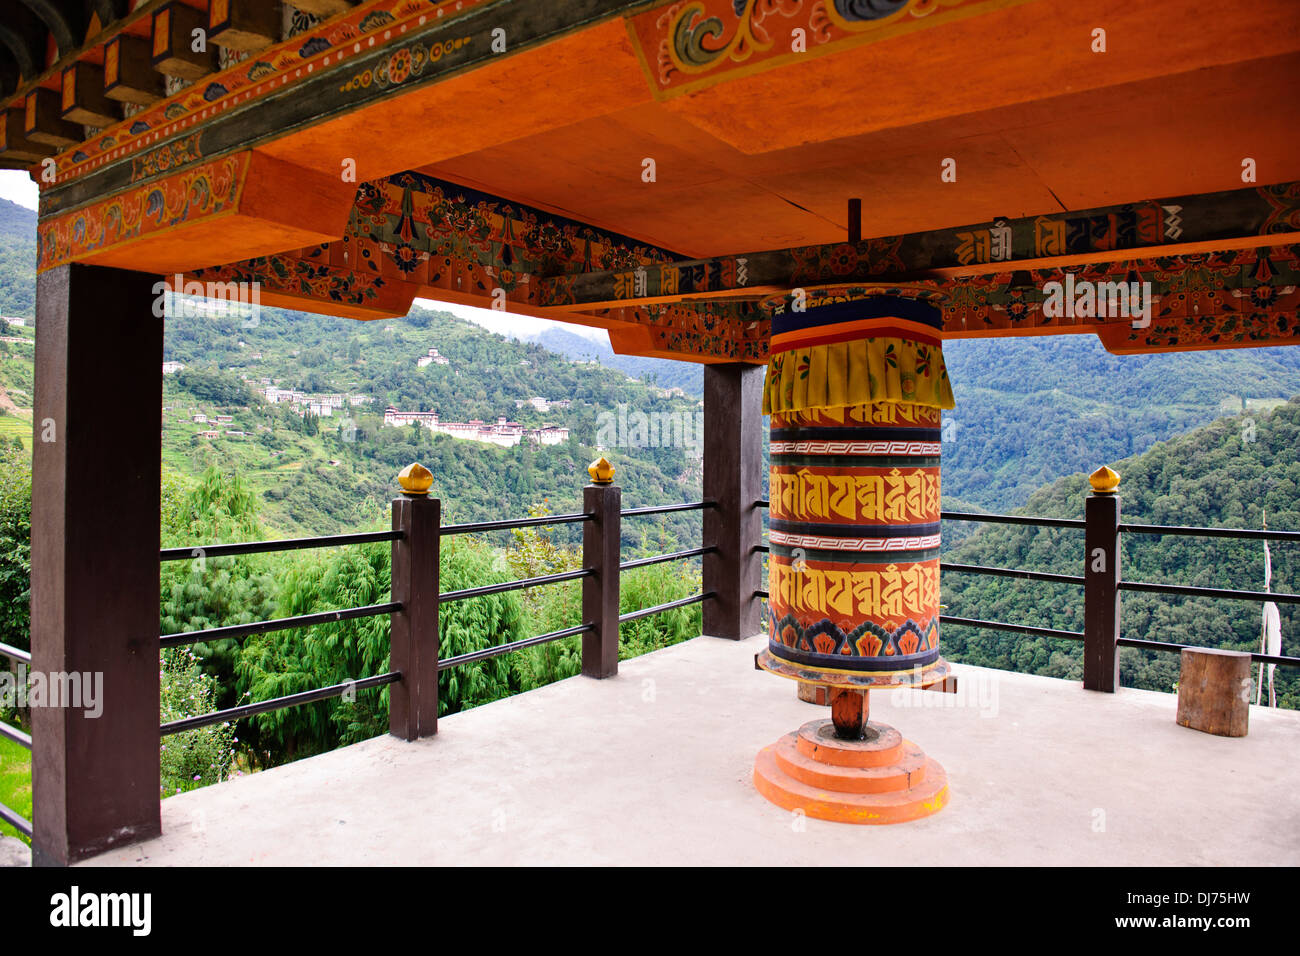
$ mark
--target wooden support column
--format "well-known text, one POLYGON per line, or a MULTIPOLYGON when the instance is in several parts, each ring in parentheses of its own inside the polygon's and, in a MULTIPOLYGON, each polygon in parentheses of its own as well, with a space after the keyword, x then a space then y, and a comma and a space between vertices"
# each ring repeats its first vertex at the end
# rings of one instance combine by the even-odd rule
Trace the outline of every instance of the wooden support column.
POLYGON ((592 570, 593 574, 583 578, 583 622, 594 624, 594 629, 584 632, 582 639, 582 675, 600 679, 616 676, 618 671, 619 637, 621 538, 621 488, 613 483, 614 468, 603 456, 588 468, 593 480, 583 489, 583 511, 596 517, 584 523, 583 544, 583 567, 592 570))
POLYGON ((717 548, 703 557, 703 589, 716 595, 703 603, 703 634, 737 641, 760 633, 760 602, 754 593, 760 588, 761 558, 754 548, 761 543, 761 517, 756 503, 761 497, 761 442, 763 427, 761 411, 764 370, 761 366, 735 363, 704 366, 704 421, 703 496, 717 504, 703 513, 703 546, 717 548))
POLYGON ((37 278, 31 575, 31 634, 34 673, 81 676, 82 706, 32 707, 34 832, 32 857, 37 864, 62 865, 160 833, 159 649, 158 644, 160 435, 157 416, 161 403, 162 321, 152 316, 153 275, 74 264, 47 271, 37 278), (115 415, 110 428, 103 415, 110 396, 115 415), (95 707, 87 709, 86 687, 97 690, 95 707))
POLYGON ((402 538, 392 543, 392 600, 403 604, 403 610, 390 616, 390 670, 401 673, 403 679, 390 686, 390 734, 409 741, 437 733, 438 699, 440 523, 440 500, 427 495, 433 479, 430 471, 415 463, 398 475, 405 494, 392 502, 392 529, 402 532, 402 538))
POLYGON ((1118 493, 1119 476, 1104 465, 1089 477, 1093 492, 1085 501, 1085 564, 1084 689, 1114 693, 1119 686, 1119 667, 1118 642, 1120 635, 1120 550, 1119 545, 1120 501, 1118 493))

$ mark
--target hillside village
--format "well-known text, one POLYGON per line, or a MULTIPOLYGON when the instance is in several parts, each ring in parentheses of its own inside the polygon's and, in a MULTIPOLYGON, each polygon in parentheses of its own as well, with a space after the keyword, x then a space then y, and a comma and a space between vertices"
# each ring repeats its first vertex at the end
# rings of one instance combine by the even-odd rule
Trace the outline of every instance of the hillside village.
POLYGON ((398 427, 414 424, 424 427, 435 433, 449 435, 456 438, 487 443, 505 447, 514 447, 525 441, 539 445, 556 445, 569 439, 569 428, 551 425, 530 429, 503 416, 499 417, 493 425, 480 420, 472 420, 468 422, 441 422, 437 412, 400 411, 390 405, 385 411, 383 422, 385 426, 398 427))
MULTIPOLYGON (((569 440, 570 428, 548 423, 532 428, 500 415, 493 424, 477 418, 462 422, 441 420, 437 411, 402 411, 391 405, 384 410, 383 423, 385 427, 421 426, 436 434, 444 434, 460 440, 473 441, 504 447, 514 447, 523 442, 541 446, 557 445, 569 440)), ((240 378, 269 405, 286 405, 300 417, 330 418, 374 403, 374 396, 361 393, 311 393, 296 387, 283 387, 268 377, 255 381, 249 375, 240 378)), ((187 419, 194 424, 213 426, 197 431, 198 438, 211 440, 226 436, 241 438, 249 436, 244 429, 225 427, 234 424, 233 416, 208 413, 194 408, 187 419)), ((534 396, 514 402, 516 409, 529 408, 542 413, 568 410, 573 404, 571 400, 534 396)), ((418 369, 431 365, 448 366, 451 361, 435 347, 431 347, 415 360, 418 369)), ((161 372, 165 376, 178 374, 186 369, 186 363, 172 360, 163 362, 161 372)), ((164 406, 164 422, 166 412, 178 410, 176 406, 164 406)), ((270 431, 269 426, 259 425, 257 431, 270 431)), ((654 391, 667 394, 666 389, 654 391)))

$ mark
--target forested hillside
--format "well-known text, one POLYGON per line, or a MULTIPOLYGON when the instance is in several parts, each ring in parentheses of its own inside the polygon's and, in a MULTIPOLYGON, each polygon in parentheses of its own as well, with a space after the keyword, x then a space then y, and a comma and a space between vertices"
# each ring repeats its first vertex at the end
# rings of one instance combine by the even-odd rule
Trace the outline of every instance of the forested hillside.
POLYGON ((1093 335, 1056 335, 1031 338, 952 340, 943 347, 956 398, 956 409, 944 414, 943 493, 993 511, 1021 507, 1035 490, 1067 474, 1091 471, 1104 462, 1137 454, 1162 441, 1241 409, 1244 398, 1252 408, 1279 404, 1300 392, 1300 348, 1248 349, 1126 356, 1110 355, 1093 335))
MULTIPOLYGON (((510 341, 447 314, 416 310, 406 319, 366 322, 263 308, 256 322, 229 315, 168 316, 164 357, 186 367, 164 378, 164 458, 169 467, 192 476, 212 464, 238 468, 263 502, 263 520, 276 531, 317 533, 352 529, 384 518, 398 469, 418 460, 434 472, 448 522, 499 519, 547 502, 552 511, 577 511, 602 416, 617 418, 621 409, 700 424, 698 401, 666 397, 612 369, 570 362, 537 345, 510 341), (383 411, 390 404, 407 411, 436 411, 443 421, 512 419, 529 428, 550 424, 570 428, 570 440, 557 445, 503 448, 432 433, 419 426, 383 426, 383 411), (372 399, 366 404, 336 410, 328 417, 301 416, 287 405, 267 404, 257 392, 268 384, 314 393, 343 393, 372 399), (543 412, 519 402, 535 397, 572 403, 543 412), (233 418, 212 438, 210 423, 192 419, 227 414, 233 418), (449 364, 415 365, 433 347, 449 364)), ((694 500, 700 496, 700 447, 608 447, 602 452, 614 462, 626 502, 637 506, 694 500)), ((698 537, 699 515, 685 514, 627 531, 669 544, 698 537)))
POLYGON ((34 311, 34 266, 36 258, 36 212, 0 198, 0 316, 31 317, 34 311))
MULTIPOLYGON (((1300 531, 1300 398, 1269 412, 1225 418, 1126 459, 1106 462, 1119 472, 1123 521, 1208 527, 1260 528, 1266 515, 1270 529, 1300 531)), ((1125 581, 1263 590, 1263 543, 1181 536, 1160 537, 1130 533, 1122 536, 1122 574, 1125 581)), ((1129 637, 1239 650, 1259 650, 1261 606, 1256 603, 1123 592, 1122 633, 1129 637)), ((941 587, 951 615, 1081 631, 1083 627, 1081 587, 947 572, 941 587)), ((1078 575, 1083 573, 1083 531, 985 525, 943 555, 947 562, 1028 569, 1078 575)), ((1081 644, 952 626, 944 628, 945 656, 968 663, 1080 680, 1081 644)), ((1169 692, 1178 680, 1179 655, 1122 648, 1121 675, 1124 685, 1169 692)), ((1082 518, 1088 485, 1080 473, 1057 481, 1031 496, 1023 512, 1046 517, 1082 518)), ((1272 544, 1273 592, 1300 593, 1300 544, 1272 544)), ((1280 604, 1284 654, 1300 655, 1300 614, 1295 605, 1280 604)), ((1279 704, 1300 707, 1300 675, 1292 668, 1277 668, 1279 704)))
MULTIPOLYGON (((1300 349, 1244 349, 1153 356, 1111 356, 1092 335, 950 341, 944 346, 958 406, 950 413, 944 446, 944 498, 986 510, 1009 510, 1023 505, 1032 492, 1060 477, 1092 469, 1101 461, 1130 455, 1210 421, 1248 400, 1253 409, 1300 394, 1300 349)), ((608 347, 560 330, 543 332, 536 343, 520 344, 418 309, 408 319, 369 323, 264 308, 257 327, 248 328, 239 319, 170 319, 167 333, 167 358, 257 384, 264 377, 308 391, 373 389, 382 415, 382 403, 393 402, 403 408, 437 409, 445 420, 512 418, 537 425, 545 416, 514 410, 514 400, 536 396, 569 399, 579 395, 591 404, 566 416, 579 444, 591 444, 596 414, 626 401, 642 412, 679 410, 686 407, 658 405, 656 392, 636 390, 626 377, 648 379, 662 389, 681 388, 693 400, 701 396, 702 366, 614 354, 608 347), (414 357, 431 345, 456 361, 448 367, 414 368, 414 357), (585 362, 593 358, 611 371, 554 360, 557 353, 585 362)), ((31 315, 34 301, 35 213, 0 199, 0 314, 31 315)), ((387 493, 392 477, 375 467, 359 469, 360 475, 317 474, 318 494, 328 504, 319 514, 301 505, 292 511, 269 498, 271 527, 327 530, 356 517, 339 506, 342 498, 364 501, 363 512, 373 512, 372 504, 387 493)), ((517 509, 538 492, 562 494, 558 476, 540 475, 530 486, 515 462, 486 446, 442 452, 478 478, 498 473, 488 498, 496 507, 504 494, 519 494, 510 504, 517 509)), ((679 490, 681 456, 651 448, 637 450, 638 478, 625 468, 619 475, 629 496, 679 490)), ((357 456, 317 442, 296 441, 297 450, 275 448, 274 468, 330 459, 352 462, 357 456)), ((0 387, 9 382, 18 420, 29 405, 30 364, 10 363, 0 387)), ((169 463, 192 474, 214 458, 201 449, 169 445, 169 463)), ((388 465, 394 459, 383 439, 361 457, 388 465)), ((249 477, 260 494, 271 489, 270 475, 249 477)), ((184 396, 168 394, 174 411, 186 408, 184 396)), ((272 494, 302 496, 290 483, 272 494)), ((9 350, 30 363, 30 347, 9 350)), ((368 442, 377 434, 359 415, 368 442)), ((9 432, 30 427, 11 418, 9 432)), ((189 434, 168 433, 184 446, 189 434)))

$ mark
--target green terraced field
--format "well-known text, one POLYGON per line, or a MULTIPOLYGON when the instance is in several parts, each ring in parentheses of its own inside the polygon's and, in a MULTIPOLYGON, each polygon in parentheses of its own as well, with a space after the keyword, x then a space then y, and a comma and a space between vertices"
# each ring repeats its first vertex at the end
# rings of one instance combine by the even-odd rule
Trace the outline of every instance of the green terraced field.
MULTIPOLYGON (((31 769, 30 755, 26 749, 4 738, 0 738, 0 802, 30 821, 32 812, 31 769)), ((26 837, 22 837, 13 827, 0 822, 0 835, 19 837, 29 843, 26 837)))

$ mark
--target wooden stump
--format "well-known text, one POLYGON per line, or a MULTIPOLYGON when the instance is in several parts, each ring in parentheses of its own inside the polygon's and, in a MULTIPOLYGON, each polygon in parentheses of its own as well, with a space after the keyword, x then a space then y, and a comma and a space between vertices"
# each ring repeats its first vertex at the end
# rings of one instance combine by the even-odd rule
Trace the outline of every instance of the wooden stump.
POLYGON ((828 706, 830 701, 830 694, 828 686, 802 681, 797 681, 797 695, 799 700, 809 703, 822 706, 828 706))
POLYGON ((1184 648, 1181 652, 1181 669, 1179 683, 1176 721, 1179 725, 1215 735, 1231 737, 1246 736, 1248 728, 1251 659, 1249 653, 1203 648, 1184 648))

